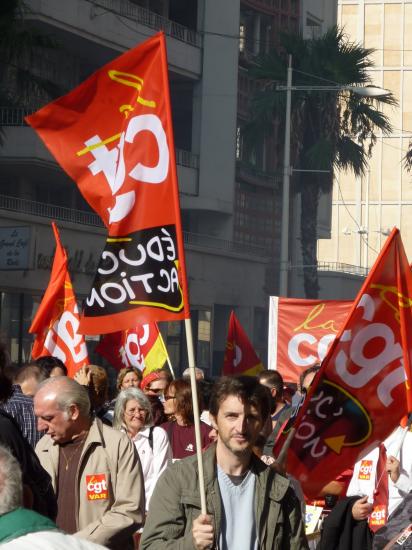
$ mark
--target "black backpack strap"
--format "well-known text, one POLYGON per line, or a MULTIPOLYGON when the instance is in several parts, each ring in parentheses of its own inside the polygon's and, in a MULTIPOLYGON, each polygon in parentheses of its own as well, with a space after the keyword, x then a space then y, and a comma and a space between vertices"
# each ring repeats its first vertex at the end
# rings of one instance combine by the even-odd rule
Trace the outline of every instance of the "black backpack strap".
POLYGON ((153 426, 152 425, 149 429, 149 436, 148 438, 150 447, 153 452, 153 432, 155 427, 153 426))

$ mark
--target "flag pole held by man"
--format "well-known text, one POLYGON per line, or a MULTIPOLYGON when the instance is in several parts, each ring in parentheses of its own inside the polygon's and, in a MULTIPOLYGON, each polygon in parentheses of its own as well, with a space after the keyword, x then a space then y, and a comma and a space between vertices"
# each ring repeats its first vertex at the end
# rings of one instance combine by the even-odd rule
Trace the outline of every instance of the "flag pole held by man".
MULTIPOLYGON (((85 199, 100 216, 109 231, 92 288, 84 304, 79 331, 85 334, 104 334, 134 327, 137 323, 185 320, 195 423, 197 453, 200 473, 202 478, 202 463, 200 440, 199 410, 194 369, 195 363, 181 223, 170 101, 165 33, 159 33, 110 62, 65 96, 54 101, 26 119, 37 132, 61 166, 77 184, 85 199)), ((204 490, 201 482, 200 491, 204 509, 204 490)))

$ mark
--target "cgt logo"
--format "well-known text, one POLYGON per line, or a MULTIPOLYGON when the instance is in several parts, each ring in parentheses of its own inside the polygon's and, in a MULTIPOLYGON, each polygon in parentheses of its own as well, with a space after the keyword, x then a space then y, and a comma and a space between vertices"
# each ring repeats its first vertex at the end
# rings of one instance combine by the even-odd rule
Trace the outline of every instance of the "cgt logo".
POLYGON ((386 507, 383 505, 377 505, 373 510, 370 517, 369 524, 375 526, 380 526, 385 525, 386 521, 386 507))
POLYGON ((106 478, 106 474, 95 474, 86 476, 86 480, 87 500, 104 500, 108 499, 108 490, 106 478))
POLYGON ((371 478, 372 471, 373 465, 373 461, 369 460, 362 460, 359 471, 358 479, 361 480, 370 480, 371 478))

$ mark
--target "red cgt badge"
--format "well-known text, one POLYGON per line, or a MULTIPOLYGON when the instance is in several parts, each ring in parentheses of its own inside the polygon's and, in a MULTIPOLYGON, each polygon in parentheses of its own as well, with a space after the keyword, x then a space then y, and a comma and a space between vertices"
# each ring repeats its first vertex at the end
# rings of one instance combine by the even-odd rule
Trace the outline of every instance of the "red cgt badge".
POLYGON ((373 525, 376 529, 376 527, 380 527, 386 524, 386 519, 387 514, 386 507, 385 505, 377 505, 379 506, 375 506, 371 514, 369 521, 369 525, 372 527, 373 525))
POLYGON ((358 479, 361 480, 370 480, 371 478, 372 471, 373 465, 373 461, 371 460, 362 460, 359 471, 358 479))
POLYGON ((91 475, 87 475, 86 478, 87 500, 104 500, 108 499, 108 489, 106 477, 106 474, 95 474, 91 475))

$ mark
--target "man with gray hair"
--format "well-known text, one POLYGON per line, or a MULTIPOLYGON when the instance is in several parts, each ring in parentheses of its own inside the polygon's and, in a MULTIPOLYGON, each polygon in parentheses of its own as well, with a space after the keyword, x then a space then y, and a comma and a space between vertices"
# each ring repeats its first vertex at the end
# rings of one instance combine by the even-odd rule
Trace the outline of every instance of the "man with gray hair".
MULTIPOLYGON (((205 379, 204 372, 201 368, 195 367, 194 366, 195 373, 195 377, 197 381, 205 379)), ((190 368, 186 368, 183 372, 182 374, 182 378, 186 379, 190 379, 190 368)))
POLYGON ((6 550, 24 550, 40 545, 43 550, 55 549, 64 550, 96 550, 105 548, 99 545, 59 532, 57 526, 49 519, 33 511, 22 507, 23 498, 22 473, 19 464, 8 449, 0 444, 0 546, 6 550))
POLYGON ((111 548, 133 548, 133 534, 143 522, 145 506, 144 501, 144 487, 140 463, 135 447, 126 435, 105 425, 99 419, 90 417, 90 402, 86 389, 72 379, 65 377, 54 377, 46 380, 39 386, 34 399, 34 408, 38 421, 38 428, 46 433, 35 449, 42 465, 50 475, 57 496, 58 510, 56 522, 58 527, 69 533, 85 538, 111 548))

